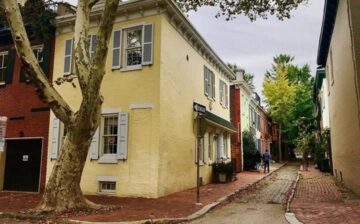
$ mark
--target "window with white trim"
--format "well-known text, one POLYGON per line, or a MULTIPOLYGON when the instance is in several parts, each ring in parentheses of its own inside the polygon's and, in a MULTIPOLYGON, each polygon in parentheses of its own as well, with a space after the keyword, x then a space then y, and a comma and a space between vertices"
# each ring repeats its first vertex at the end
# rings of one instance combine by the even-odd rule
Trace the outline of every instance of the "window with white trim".
POLYGON ((0 84, 5 84, 5 80, 6 68, 8 57, 8 51, 2 51, 4 52, 0 52, 0 84))
POLYGON ((136 68, 140 67, 143 65, 149 65, 153 63, 153 24, 147 24, 143 25, 140 25, 128 28, 126 28, 114 31, 113 36, 113 48, 112 69, 129 68, 135 67, 136 68))
POLYGON ((215 100, 215 75, 210 69, 205 66, 204 67, 204 93, 207 97, 215 100))
POLYGON ((116 191, 116 182, 112 181, 99 181, 99 192, 104 193, 115 193, 116 191))
POLYGON ((141 65, 142 61, 142 26, 131 28, 125 30, 125 64, 126 66, 130 66, 141 65))
POLYGON ((116 114, 109 114, 107 115, 103 115, 102 117, 101 140, 101 145, 102 153, 105 154, 117 154, 118 133, 118 115, 116 114))
POLYGON ((39 64, 43 62, 43 45, 40 45, 32 47, 34 53, 36 58, 37 58, 39 64))

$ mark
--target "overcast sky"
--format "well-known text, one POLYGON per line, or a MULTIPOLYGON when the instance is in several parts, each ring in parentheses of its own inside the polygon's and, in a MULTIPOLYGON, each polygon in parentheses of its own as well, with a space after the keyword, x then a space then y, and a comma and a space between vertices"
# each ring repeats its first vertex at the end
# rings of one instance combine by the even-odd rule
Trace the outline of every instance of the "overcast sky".
POLYGON ((316 59, 320 32, 323 12, 324 0, 310 0, 308 5, 299 7, 293 14, 292 18, 284 21, 280 21, 273 17, 266 20, 259 19, 255 22, 250 22, 248 18, 241 16, 232 21, 227 21, 223 18, 215 18, 216 12, 216 8, 206 7, 201 8, 198 12, 193 12, 189 13, 189 19, 204 38, 221 58, 226 62, 236 63, 249 72, 255 74, 255 81, 256 91, 261 94, 263 78, 266 70, 270 68, 273 60, 273 56, 282 53, 290 54, 295 56, 295 63, 301 65, 306 64, 310 64, 313 75, 316 68, 316 59))

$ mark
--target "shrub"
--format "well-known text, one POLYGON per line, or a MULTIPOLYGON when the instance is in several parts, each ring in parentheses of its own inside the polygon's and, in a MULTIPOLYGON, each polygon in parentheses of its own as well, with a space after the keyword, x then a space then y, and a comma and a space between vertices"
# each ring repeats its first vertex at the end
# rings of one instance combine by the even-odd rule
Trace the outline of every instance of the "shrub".
POLYGON ((243 134, 243 143, 244 163, 244 169, 246 170, 250 170, 256 168, 256 164, 260 162, 261 162, 261 155, 259 151, 256 148, 255 140, 251 132, 249 131, 244 131, 243 134))
POLYGON ((231 162, 227 162, 221 161, 222 162, 217 162, 213 164, 213 170, 214 174, 222 174, 231 175, 233 172, 233 164, 231 162))

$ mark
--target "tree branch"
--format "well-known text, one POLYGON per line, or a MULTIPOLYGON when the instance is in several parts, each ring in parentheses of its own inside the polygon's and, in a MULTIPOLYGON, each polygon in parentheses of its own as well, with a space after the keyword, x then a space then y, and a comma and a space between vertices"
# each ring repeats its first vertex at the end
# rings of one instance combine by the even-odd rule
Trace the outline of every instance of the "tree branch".
POLYGON ((105 64, 104 59, 106 57, 108 50, 108 43, 112 32, 114 19, 115 19, 115 15, 119 4, 119 0, 106 0, 104 8, 99 27, 97 34, 97 43, 95 53, 91 67, 89 80, 88 85, 88 97, 92 98, 92 94, 99 95, 102 80, 105 73, 105 64))
POLYGON ((74 46, 75 66, 76 74, 78 77, 79 82, 83 96, 85 95, 90 69, 90 63, 91 63, 89 55, 89 46, 88 35, 90 15, 91 7, 89 6, 90 0, 80 0, 78 3, 76 16, 74 38, 74 46))
POLYGON ((27 73, 32 80, 37 89, 36 90, 40 98, 49 105, 52 110, 57 117, 66 124, 70 124, 73 120, 74 114, 70 107, 56 90, 49 82, 41 68, 33 52, 31 45, 27 36, 18 4, 15 0, 0 0, 0 7, 2 7, 5 13, 5 15, 9 24, 16 49, 25 69, 26 69, 27 73))

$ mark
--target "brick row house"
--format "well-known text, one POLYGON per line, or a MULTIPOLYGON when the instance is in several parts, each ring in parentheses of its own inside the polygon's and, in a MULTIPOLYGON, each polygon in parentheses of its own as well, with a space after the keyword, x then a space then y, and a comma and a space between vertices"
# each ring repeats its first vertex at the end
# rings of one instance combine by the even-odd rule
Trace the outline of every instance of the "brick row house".
MULTIPOLYGON (((25 71, 21 68, 21 63, 16 53, 12 39, 10 30, 5 27, 0 30, 0 115, 3 121, 6 120, 6 128, 2 124, 2 134, 7 133, 0 141, 0 189, 10 191, 40 192, 44 190, 45 184, 47 157, 48 135, 50 112, 49 107, 39 100, 35 92, 35 88, 26 77, 25 71)), ((31 41, 34 52, 45 73, 51 78, 53 51, 52 53, 53 40, 49 41, 45 45, 44 42, 32 39, 31 41)))
POLYGON ((230 106, 231 121, 238 131, 232 135, 231 142, 231 155, 232 160, 235 165, 235 171, 240 173, 243 169, 244 160, 243 157, 243 144, 242 137, 244 131, 250 131, 253 135, 257 150, 262 154, 267 148, 270 152, 270 146, 272 142, 271 124, 269 121, 269 117, 266 111, 261 105, 261 100, 258 94, 254 92, 243 78, 243 73, 240 72, 236 74, 236 80, 232 81, 230 88, 230 106))

